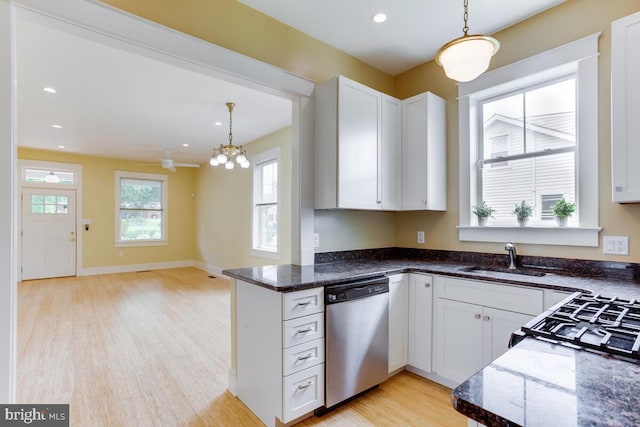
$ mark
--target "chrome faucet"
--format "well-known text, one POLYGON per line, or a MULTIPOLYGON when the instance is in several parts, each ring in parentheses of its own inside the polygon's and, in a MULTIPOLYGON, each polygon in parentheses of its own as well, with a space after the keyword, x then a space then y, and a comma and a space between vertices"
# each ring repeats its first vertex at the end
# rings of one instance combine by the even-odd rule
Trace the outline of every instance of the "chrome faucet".
POLYGON ((510 264, 508 268, 511 269, 516 269, 516 249, 515 245, 511 242, 507 242, 505 245, 505 249, 509 254, 509 258, 510 264))

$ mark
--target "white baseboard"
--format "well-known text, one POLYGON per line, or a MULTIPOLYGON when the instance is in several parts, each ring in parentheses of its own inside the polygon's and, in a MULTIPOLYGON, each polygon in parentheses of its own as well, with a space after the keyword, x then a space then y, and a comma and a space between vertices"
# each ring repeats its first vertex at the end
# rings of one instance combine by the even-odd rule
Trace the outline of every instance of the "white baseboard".
POLYGON ((134 264, 114 266, 94 267, 85 268, 78 272, 77 276, 83 276, 103 274, 124 273, 129 272, 164 269, 187 267, 194 266, 194 260, 183 260, 181 261, 174 261, 154 263, 134 264))
POLYGON ((222 274, 222 269, 216 266, 202 262, 198 261, 194 261, 194 266, 215 276, 218 278, 225 280, 230 280, 230 277, 226 276, 222 274))

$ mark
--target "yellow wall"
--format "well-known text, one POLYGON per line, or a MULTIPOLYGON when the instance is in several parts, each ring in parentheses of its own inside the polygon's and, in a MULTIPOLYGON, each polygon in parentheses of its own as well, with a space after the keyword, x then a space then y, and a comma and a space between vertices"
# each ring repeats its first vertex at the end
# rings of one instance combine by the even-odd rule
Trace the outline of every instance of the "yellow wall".
POLYGON ((89 231, 83 231, 83 268, 104 267, 178 261, 189 261, 194 259, 195 238, 194 215, 195 200, 191 196, 195 189, 196 172, 191 168, 178 168, 174 174, 160 167, 139 165, 133 161, 86 156, 59 152, 19 148, 18 159, 24 159, 81 164, 83 168, 83 218, 93 220, 89 231), (115 231, 115 170, 163 174, 169 175, 168 184, 168 234, 169 242, 168 246, 118 248, 114 247, 115 231))
MULTIPOLYGON (((571 0, 496 34, 502 46, 492 62, 492 68, 500 67, 602 30, 602 36, 599 41, 600 56, 599 63, 599 204, 600 225, 603 229, 601 235, 624 235, 630 237, 630 256, 602 255, 602 247, 594 248, 530 245, 518 245, 519 253, 523 254, 588 259, 602 259, 632 262, 640 262, 640 204, 619 205, 611 203, 610 126, 610 97, 611 21, 640 10, 640 1, 614 0, 571 0)), ((445 78, 441 69, 433 62, 428 62, 395 77, 396 96, 403 98, 429 90, 447 99, 447 123, 448 209, 446 213, 426 212, 396 213, 396 234, 398 246, 503 253, 502 244, 487 243, 459 242, 456 227, 458 223, 458 135, 457 88, 453 82, 445 78), (426 230, 426 245, 416 245, 416 230, 426 230)))
POLYGON ((251 266, 290 263, 291 259, 291 177, 292 171, 291 146, 292 128, 288 127, 257 140, 245 146, 250 161, 254 155, 275 147, 281 147, 281 175, 282 179, 279 206, 281 224, 279 242, 282 257, 278 260, 252 256, 250 250, 252 243, 252 168, 246 169, 236 168, 230 172, 221 166, 214 168, 206 165, 197 171, 196 208, 195 218, 196 230, 196 246, 195 259, 207 265, 225 269, 251 266))

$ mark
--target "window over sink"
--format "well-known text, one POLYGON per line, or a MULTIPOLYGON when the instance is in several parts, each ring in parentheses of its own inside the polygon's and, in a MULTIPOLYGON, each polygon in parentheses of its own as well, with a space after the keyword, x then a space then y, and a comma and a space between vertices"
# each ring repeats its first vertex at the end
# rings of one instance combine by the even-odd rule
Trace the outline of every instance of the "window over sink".
POLYGON ((598 207, 598 40, 600 32, 489 72, 470 82, 459 84, 460 210, 459 237, 461 241, 478 241, 493 242, 516 241, 520 243, 591 246, 599 246, 598 207), (566 227, 556 228, 551 208, 560 198, 576 203, 577 208, 566 227), (471 209, 484 201, 496 211, 485 227, 480 227, 471 209), (535 209, 526 227, 518 227, 514 207, 523 200, 535 209))

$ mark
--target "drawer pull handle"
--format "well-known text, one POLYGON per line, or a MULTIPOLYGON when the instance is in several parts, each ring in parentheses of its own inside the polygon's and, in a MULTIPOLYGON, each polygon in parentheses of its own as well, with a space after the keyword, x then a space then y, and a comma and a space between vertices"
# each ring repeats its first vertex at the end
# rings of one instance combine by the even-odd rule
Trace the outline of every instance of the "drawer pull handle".
POLYGON ((308 381, 306 384, 300 385, 297 386, 297 390, 303 390, 311 386, 313 383, 312 381, 308 381))
POLYGON ((474 317, 476 318, 474 319, 479 319, 481 318, 481 314, 477 313, 476 313, 474 317))
POLYGON ((312 357, 312 355, 313 354, 309 353, 305 356, 299 356, 297 359, 297 361, 304 361, 312 357))
POLYGON ((304 307, 312 303, 310 302, 312 301, 308 301, 304 302, 298 302, 294 308, 300 306, 304 307))
POLYGON ((307 329, 301 330, 297 330, 294 335, 301 334, 305 334, 312 331, 312 328, 308 327, 307 329))

